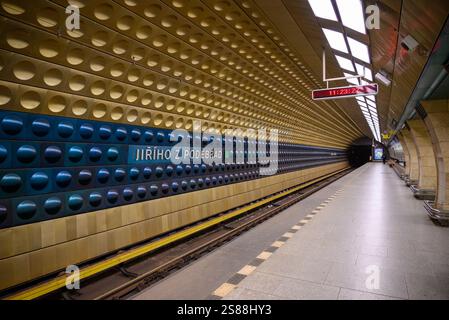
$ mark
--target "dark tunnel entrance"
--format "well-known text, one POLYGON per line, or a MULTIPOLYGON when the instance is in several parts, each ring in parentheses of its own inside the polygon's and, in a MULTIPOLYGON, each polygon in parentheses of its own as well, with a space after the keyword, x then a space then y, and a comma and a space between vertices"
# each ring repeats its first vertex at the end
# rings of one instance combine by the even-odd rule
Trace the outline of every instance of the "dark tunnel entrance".
POLYGON ((348 159, 351 166, 356 168, 362 166, 370 161, 372 156, 372 140, 368 138, 362 138, 355 141, 351 146, 348 151, 348 159))

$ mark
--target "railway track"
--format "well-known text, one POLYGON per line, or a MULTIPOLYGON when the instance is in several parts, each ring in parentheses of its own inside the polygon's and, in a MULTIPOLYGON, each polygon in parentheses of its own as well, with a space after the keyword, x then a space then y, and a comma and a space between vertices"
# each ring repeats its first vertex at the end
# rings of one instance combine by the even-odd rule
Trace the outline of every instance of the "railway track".
MULTIPOLYGON (((128 261, 119 264, 81 280, 80 290, 68 290, 62 287, 40 294, 26 295, 19 292, 8 295, 6 299, 31 298, 58 300, 62 299, 71 300, 87 300, 124 299, 150 286, 174 271, 181 268, 249 229, 266 220, 321 189, 352 171, 350 168, 308 184, 302 188, 298 187, 292 188, 258 201, 248 206, 248 210, 243 214, 229 217, 209 227, 175 241, 170 242, 166 245, 157 248, 128 261)), ((116 254, 122 254, 128 251, 138 249, 142 244, 116 254)), ((176 231, 173 235, 184 232, 190 228, 176 231)), ((223 218, 231 213, 223 213, 223 218)), ((22 292, 30 292, 31 289, 26 289, 22 292)))

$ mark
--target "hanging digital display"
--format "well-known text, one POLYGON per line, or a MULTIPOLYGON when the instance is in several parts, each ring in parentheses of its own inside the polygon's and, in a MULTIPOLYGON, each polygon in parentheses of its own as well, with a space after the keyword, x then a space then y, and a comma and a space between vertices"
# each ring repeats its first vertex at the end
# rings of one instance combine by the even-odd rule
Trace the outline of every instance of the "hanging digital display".
POLYGON ((333 88, 313 90, 312 95, 313 100, 321 100, 338 99, 354 97, 372 95, 377 95, 378 91, 378 84, 369 84, 367 85, 353 86, 333 88))

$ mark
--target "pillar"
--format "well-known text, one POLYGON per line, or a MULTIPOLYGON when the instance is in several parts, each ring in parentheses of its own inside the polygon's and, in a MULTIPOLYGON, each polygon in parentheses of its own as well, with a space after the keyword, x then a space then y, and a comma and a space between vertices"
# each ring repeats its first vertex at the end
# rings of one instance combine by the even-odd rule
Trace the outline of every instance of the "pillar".
POLYGON ((421 103, 427 114, 427 116, 424 121, 429 132, 431 138, 436 159, 437 179, 437 184, 435 204, 436 209, 447 211, 449 210, 449 100, 440 100, 436 101, 424 101, 421 103))
POLYGON ((404 136, 401 134, 403 133, 398 133, 397 138, 398 136, 398 139, 403 151, 404 160, 406 164, 405 168, 404 169, 404 174, 408 176, 409 175, 410 161, 410 155, 404 136))
POLYGON ((404 146, 405 144, 409 154, 409 160, 406 167, 406 174, 407 174, 410 181, 418 181, 419 177, 419 168, 417 151, 416 146, 413 140, 411 133, 409 129, 406 128, 401 131, 401 136, 403 137, 404 141, 404 146))
POLYGON ((423 119, 417 119, 415 120, 411 120, 407 122, 410 128, 412 138, 416 146, 418 159, 419 171, 418 186, 416 187, 420 190, 429 190, 436 191, 437 182, 436 163, 431 138, 423 119))

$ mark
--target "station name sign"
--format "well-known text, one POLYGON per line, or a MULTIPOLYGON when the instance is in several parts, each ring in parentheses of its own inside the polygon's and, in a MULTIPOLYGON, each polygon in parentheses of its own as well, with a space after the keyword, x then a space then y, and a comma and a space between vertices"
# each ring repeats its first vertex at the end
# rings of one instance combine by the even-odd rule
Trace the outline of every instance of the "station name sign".
POLYGON ((147 146, 129 145, 128 162, 130 164, 134 164, 167 163, 173 160, 190 159, 196 163, 201 163, 202 160, 207 159, 222 159, 223 151, 213 149, 211 150, 204 150, 184 149, 174 150, 173 147, 167 146, 147 146))
POLYGON ((352 86, 314 90, 312 93, 313 100, 323 100, 338 99, 354 97, 372 95, 378 95, 378 84, 368 84, 366 85, 352 86))

